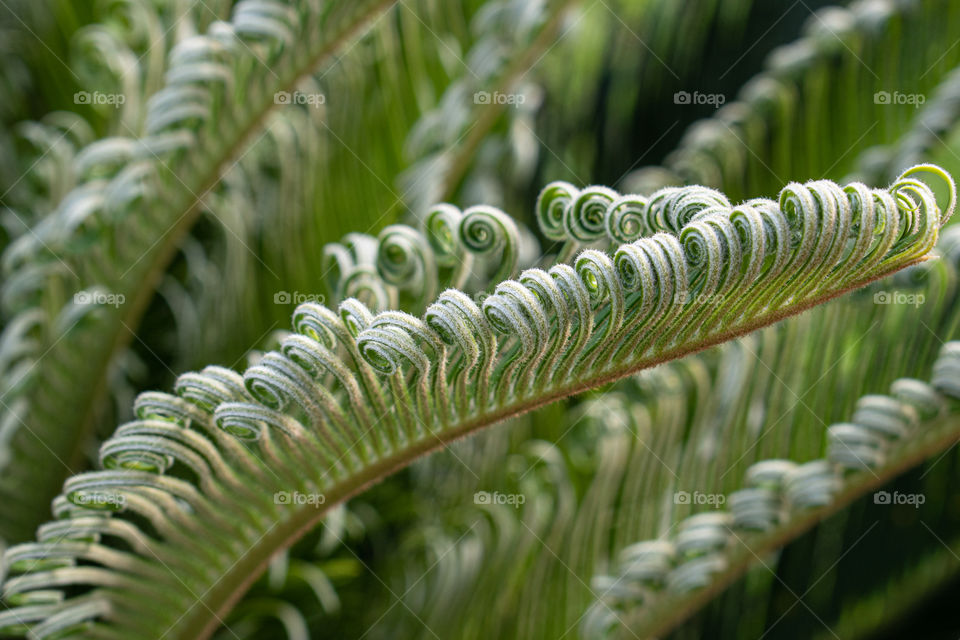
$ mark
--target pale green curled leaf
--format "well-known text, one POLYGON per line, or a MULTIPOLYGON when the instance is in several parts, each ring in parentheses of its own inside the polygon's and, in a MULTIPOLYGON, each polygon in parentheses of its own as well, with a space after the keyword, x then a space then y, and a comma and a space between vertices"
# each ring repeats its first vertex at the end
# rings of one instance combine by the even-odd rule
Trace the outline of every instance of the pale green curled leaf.
MULTIPOLYGON (((691 220, 714 210, 736 209, 722 192, 706 187, 663 187, 651 195, 635 194, 620 194, 607 187, 594 185, 579 189, 567 182, 557 181, 549 184, 541 191, 536 204, 536 215, 542 233, 551 240, 564 242, 557 260, 563 261, 585 247, 613 247, 662 232, 678 235, 691 220)), ((740 214, 730 217, 738 226, 738 233, 746 233, 748 224, 740 214)), ((903 174, 908 175, 925 165, 918 165, 903 174)), ((792 198, 789 185, 785 191, 788 199, 792 198)), ((943 170, 938 168, 935 172, 944 174, 943 170)), ((785 202, 781 193, 781 205, 785 202)), ((944 175, 948 183, 952 180, 944 175)))
POLYGON ((0 528, 0 537, 9 540, 27 539, 43 517, 37 506, 56 494, 63 479, 82 464, 84 444, 100 409, 108 368, 115 353, 128 342, 180 241, 204 208, 203 202, 233 158, 242 152, 276 106, 285 102, 299 83, 356 38, 391 2, 387 0, 341 3, 298 0, 291 5, 271 0, 246 0, 235 5, 231 22, 214 21, 205 34, 182 39, 170 52, 164 87, 147 102, 143 136, 122 142, 114 138, 96 141, 79 153, 77 161, 86 171, 79 183, 42 222, 7 248, 2 265, 6 281, 20 286, 12 306, 7 313, 29 314, 42 309, 44 319, 34 327, 28 343, 37 347, 17 356, 18 367, 0 381, 10 458, 30 463, 7 465, 0 476, 0 498, 8 507, 0 528))
MULTIPOLYGON (((439 636, 474 640, 512 635, 531 640, 574 636, 587 607, 604 592, 590 589, 591 576, 616 571, 616 553, 636 541, 670 535, 686 516, 712 507, 700 498, 736 491, 751 464, 772 457, 802 462, 822 456, 827 446, 827 424, 849 421, 861 395, 885 392, 898 377, 927 377, 943 341, 958 335, 957 227, 942 231, 934 257, 853 293, 717 348, 639 373, 578 401, 556 404, 454 444, 449 449, 412 465, 410 494, 417 517, 403 538, 365 562, 404 600, 401 608, 389 594, 366 605, 356 635, 368 629, 371 640, 417 635, 425 625, 439 636), (522 496, 522 505, 502 499, 522 496), (494 499, 477 500, 477 491, 494 499)), ((783 602, 771 569, 789 585, 820 578, 845 549, 831 548, 799 566, 782 559, 806 553, 792 549, 757 563, 735 589, 677 630, 678 637, 758 638, 793 601, 783 602), (724 611, 737 611, 735 623, 727 624, 724 611), (748 615, 738 603, 750 602, 748 615)), ((806 537, 856 540, 875 519, 855 508, 838 515, 806 537)), ((825 578, 806 601, 829 626, 837 599, 857 597, 859 584, 835 585, 825 578)), ((936 452, 921 490, 937 492, 950 478, 951 465, 936 452)), ((940 547, 922 527, 907 543, 913 553, 919 546, 940 547)), ((896 554, 883 562, 889 576, 910 563, 910 554, 896 554)), ((945 527, 934 506, 921 516, 934 531, 945 527)), ((376 582, 368 579, 348 589, 362 592, 376 582)), ((793 615, 820 627, 803 609, 793 615)), ((856 554, 869 556, 868 545, 856 545, 856 554)), ((795 624, 795 619, 777 622, 778 630, 795 624)), ((876 527, 870 537, 876 541, 885 527, 876 527)), ((849 567, 861 558, 843 557, 849 567)), ((888 528, 900 520, 891 512, 888 528)))
MULTIPOLYGON (((209 634, 277 550, 288 546, 319 520, 324 511, 429 451, 505 418, 767 325, 926 258, 954 207, 953 180, 938 168, 923 164, 908 171, 887 190, 820 181, 786 186, 777 200, 756 199, 734 207, 717 206, 713 196, 672 234, 662 231, 619 247, 612 255, 592 249, 581 252, 573 264, 528 270, 497 285, 480 306, 457 289, 445 291, 419 318, 396 310, 374 314, 356 300, 344 301, 337 312, 309 302, 297 308, 292 322, 296 331, 242 375, 216 366, 180 376, 172 394, 143 393, 136 402, 138 420, 122 426, 100 449, 103 470, 71 476, 53 506, 57 520, 39 528, 38 542, 11 547, 5 556, 3 598, 11 608, 0 615, 4 629, 30 628, 35 636, 80 629, 90 638, 202 638, 209 634), (942 210, 929 186, 913 175, 927 172, 947 182, 950 203, 942 210)), ((694 201, 703 188, 690 187, 694 201)))
MULTIPOLYGON (((379 311, 374 299, 365 297, 363 272, 350 276, 352 294, 339 295, 334 287, 319 286, 317 273, 326 275, 331 262, 323 256, 324 244, 346 233, 343 246, 349 252, 359 231, 381 227, 410 205, 439 173, 405 186, 399 177, 415 158, 408 156, 403 144, 421 111, 436 100, 430 92, 460 81, 447 77, 471 76, 473 68, 457 60, 446 47, 433 48, 436 38, 486 42, 485 49, 496 48, 505 62, 529 56, 527 39, 516 32, 544 17, 530 14, 506 31, 503 27, 518 12, 557 13, 556 3, 533 6, 525 0, 472 1, 449 6, 418 0, 391 11, 389 19, 377 20, 362 41, 299 86, 301 96, 325 95, 323 104, 287 104, 276 109, 264 123, 264 129, 203 202, 207 212, 197 232, 203 240, 203 253, 198 253, 189 240, 181 244, 180 255, 191 253, 185 284, 178 283, 180 256, 174 259, 158 292, 174 314, 180 357, 167 364, 178 373, 215 361, 235 362, 273 326, 284 326, 295 304, 276 304, 278 295, 300 303, 306 298, 335 303, 346 297, 358 297, 379 311), (223 228, 223 242, 211 243, 204 221, 223 228), (479 19, 492 12, 500 16, 496 21, 479 19)), ((473 90, 498 86, 497 78, 484 75, 468 96, 458 95, 477 109, 489 109, 492 105, 473 105, 473 90)), ((153 350, 164 338, 150 335, 151 319, 160 299, 147 314, 147 327, 139 333, 153 350)), ((437 289, 420 300, 421 307, 403 306, 404 311, 418 312, 437 295, 437 289)), ((126 416, 132 403, 116 398, 119 416, 126 416)), ((97 422, 103 432, 118 422, 107 415, 97 422)), ((461 116, 474 133, 479 128, 469 111, 461 116)), ((407 301, 422 287, 414 286, 399 293, 407 301)), ((456 144, 452 156, 467 153, 456 144)), ((426 127, 428 136, 444 134, 426 127)), ((110 391, 118 396, 115 382, 110 391)))
POLYGON ((337 303, 354 297, 375 311, 390 309, 420 312, 444 289, 453 288, 474 294, 507 278, 515 277, 521 268, 532 266, 539 249, 537 241, 528 230, 497 208, 484 205, 470 207, 462 211, 452 204, 444 203, 428 208, 418 229, 402 224, 391 225, 383 229, 377 237, 351 232, 341 242, 325 245, 324 252, 327 261, 328 287, 337 303))
MULTIPOLYGON (((907 378, 894 380, 887 394, 862 395, 849 421, 828 426, 826 456, 799 464, 785 459, 760 460, 747 469, 741 488, 725 496, 725 509, 701 511, 678 523, 669 536, 637 542, 620 550, 616 575, 595 577, 592 587, 601 596, 581 620, 584 638, 661 636, 741 575, 745 569, 831 513, 956 441, 960 391, 960 341, 944 343, 929 382, 907 378)), ((880 492, 877 500, 890 500, 890 493, 880 492)))

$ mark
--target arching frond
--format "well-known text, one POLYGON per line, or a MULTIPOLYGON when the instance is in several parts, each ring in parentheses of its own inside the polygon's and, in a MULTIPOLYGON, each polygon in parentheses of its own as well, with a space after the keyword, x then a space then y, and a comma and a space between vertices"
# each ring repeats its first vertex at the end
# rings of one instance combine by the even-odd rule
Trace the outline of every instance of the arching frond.
MULTIPOLYGON (((918 165, 886 190, 824 182, 787 185, 777 201, 757 199, 736 207, 719 206, 698 187, 688 188, 694 211, 677 235, 663 231, 620 247, 613 255, 586 249, 571 266, 559 264, 548 271, 533 269, 500 283, 480 307, 459 290, 445 291, 420 319, 394 310, 374 315, 355 299, 342 302, 339 314, 313 303, 300 306, 294 316, 295 333, 241 376, 217 366, 179 377, 175 395, 148 393, 137 398, 137 420, 123 426, 100 449, 103 470, 70 477, 53 507, 60 520, 41 527, 38 542, 12 547, 5 556, 4 596, 14 608, 0 615, 4 628, 30 627, 34 635, 83 628, 93 637, 204 637, 276 550, 286 547, 320 518, 323 504, 334 505, 426 452, 502 419, 756 329, 924 259, 956 203, 952 180, 936 167, 918 165), (950 203, 942 210, 928 184, 913 176, 926 172, 949 181, 950 203), (122 550, 99 543, 100 535, 122 543, 122 550), (68 585, 78 587, 77 596, 57 590, 68 585)), ((471 238, 493 243, 504 241, 499 218, 490 214, 471 225, 471 238)), ((666 210, 663 224, 689 210, 666 210)))
MULTIPOLYGON (((698 357, 651 370, 533 424, 520 424, 457 444, 448 455, 429 458, 415 467, 416 487, 440 487, 420 500, 417 526, 403 540, 400 553, 370 561, 377 575, 393 575, 388 587, 400 595, 412 613, 383 601, 352 629, 373 638, 415 634, 426 626, 441 636, 454 632, 467 639, 514 634, 535 639, 577 634, 590 605, 606 592, 612 609, 599 605, 589 624, 627 622, 643 612, 645 621, 677 620, 692 609, 672 609, 669 587, 650 588, 638 583, 643 574, 620 580, 618 553, 645 539, 674 540, 685 517, 722 508, 748 525, 780 512, 733 505, 750 467, 768 458, 787 458, 780 466, 794 467, 828 454, 830 424, 870 418, 861 405, 871 404, 899 377, 928 377, 942 341, 957 336, 956 233, 946 233, 939 247, 945 258, 921 264, 864 290, 698 357), (612 575, 591 588, 592 575, 612 575)), ((753 547, 760 559, 747 553, 736 537, 726 536, 744 564, 756 567, 711 617, 684 628, 680 636, 758 637, 780 617, 773 570, 794 586, 797 575, 817 581, 850 545, 828 547, 817 555, 817 562, 778 568, 777 558, 753 547), (719 620, 727 610, 739 611, 738 598, 750 598, 749 614, 719 620)), ((950 444, 948 432, 928 433, 930 422, 883 452, 881 469, 906 463, 904 447, 939 445, 923 487, 932 502, 951 476, 951 464, 938 453, 950 444)), ((856 541, 878 518, 855 514, 820 536, 835 541, 848 521, 846 539, 856 541)), ((710 576, 709 564, 692 564, 675 576, 689 587, 710 576)), ((794 532, 820 521, 826 512, 793 507, 794 532)), ((827 600, 853 595, 865 585, 847 581, 826 587, 827 600)), ((716 600, 717 590, 687 592, 678 602, 716 600)), ((892 573, 912 564, 908 553, 884 559, 892 573)), ((920 526, 914 545, 940 549, 940 543, 920 526)), ((935 507, 922 516, 937 532, 941 521, 935 507)), ((677 566, 677 557, 662 566, 664 578, 677 566)), ((836 606, 827 611, 815 610, 830 625, 836 606)), ((737 527, 734 532, 752 545, 749 531, 737 527)), ((808 497, 825 496, 807 485, 808 497)), ((642 638, 650 629, 633 629, 642 638)), ((867 470, 860 475, 879 483, 867 470)))
POLYGON ((34 325, 33 349, 19 353, 16 374, 3 380, 3 396, 12 457, 33 460, 32 464, 15 465, 0 480, 0 491, 10 508, 0 531, 7 539, 25 539, 41 517, 32 507, 39 495, 55 495, 61 479, 79 464, 79 445, 88 435, 113 351, 131 337, 125 327, 136 325, 169 258, 202 207, 201 200, 276 104, 276 92, 289 89, 348 44, 390 3, 381 1, 332 6, 305 1, 294 7, 274 2, 246 2, 236 5, 232 23, 214 22, 206 35, 184 39, 171 52, 165 87, 150 99, 143 137, 130 140, 104 139, 84 149, 89 174, 32 233, 24 235, 4 253, 4 268, 9 280, 24 283, 23 275, 45 267, 44 277, 30 280, 31 287, 9 311, 32 317, 41 309, 42 321, 34 325), (110 245, 88 243, 97 233, 109 233, 110 245), (30 498, 23 495, 21 486, 33 487, 30 498))
POLYGON ((748 469, 741 488, 729 494, 713 493, 717 503, 727 503, 728 509, 700 512, 674 524, 670 536, 637 543, 622 550, 618 575, 597 577, 592 585, 602 598, 582 619, 586 638, 608 637, 621 620, 631 631, 615 635, 661 635, 764 555, 866 492, 877 488, 890 478, 956 442, 957 424, 951 415, 958 393, 960 342, 946 343, 934 365, 930 383, 904 377, 893 382, 888 393, 862 396, 849 422, 830 425, 826 457, 797 464, 789 460, 770 459, 757 462, 748 469))

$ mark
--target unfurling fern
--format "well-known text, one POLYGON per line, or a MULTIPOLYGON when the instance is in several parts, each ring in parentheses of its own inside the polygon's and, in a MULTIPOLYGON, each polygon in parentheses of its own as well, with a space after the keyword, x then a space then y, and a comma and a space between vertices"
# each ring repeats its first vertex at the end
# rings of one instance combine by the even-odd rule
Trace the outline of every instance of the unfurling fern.
POLYGON ((0 480, 0 495, 10 507, 0 526, 0 536, 9 541, 27 538, 41 517, 34 508, 39 495, 54 496, 63 478, 82 465, 84 439, 89 438, 106 384, 108 368, 117 349, 128 342, 180 240, 205 209, 203 200, 278 103, 278 91, 290 90, 360 34, 391 2, 374 0, 337 6, 306 0, 289 5, 271 1, 249 0, 235 4, 231 22, 212 21, 206 34, 187 36, 171 48, 163 86, 146 101, 142 130, 122 130, 123 136, 96 140, 77 154, 71 171, 78 183, 41 222, 6 248, 3 258, 5 313, 18 317, 18 330, 29 324, 29 332, 4 335, 17 368, 0 378, 0 391, 4 399, 4 438, 13 459, 30 459, 30 464, 4 465, 0 480), (98 237, 110 237, 106 243, 90 242, 98 237), (21 490, 30 485, 30 496, 21 490))
POLYGON ((341 243, 332 243, 323 248, 328 261, 329 288, 337 301, 356 298, 374 310, 399 309, 420 312, 442 289, 453 288, 471 292, 481 291, 488 285, 516 275, 520 267, 532 266, 538 247, 530 232, 499 209, 483 205, 471 207, 463 211, 450 204, 440 204, 428 209, 419 230, 401 224, 385 227, 377 238, 357 233, 348 234, 341 243))
MULTIPOLYGON (((617 553, 639 540, 674 537, 684 519, 737 490, 752 464, 769 458, 788 459, 799 464, 824 456, 828 450, 828 424, 850 421, 860 396, 887 392, 894 380, 905 377, 928 378, 942 341, 957 337, 957 228, 943 231, 934 258, 830 303, 699 355, 650 369, 580 399, 556 405, 450 446, 450 451, 423 460, 412 469, 417 525, 370 563, 407 606, 387 611, 369 634, 374 638, 416 635, 425 625, 441 637, 516 637, 551 639, 575 634, 589 608, 606 590, 590 588, 591 576, 610 572, 618 578, 617 553), (475 499, 477 490, 489 496, 523 496, 522 503, 475 499), (891 292, 921 305, 882 304, 891 292)), ((802 536, 783 551, 729 558, 730 573, 719 573, 707 588, 681 594, 662 590, 646 594, 647 607, 631 601, 615 611, 625 623, 642 616, 630 629, 643 638, 664 626, 688 617, 672 637, 758 638, 771 624, 804 638, 823 627, 800 606, 789 620, 776 621, 793 600, 783 601, 779 578, 792 586, 820 578, 844 550, 835 546, 838 535, 855 542, 882 514, 862 514, 861 503, 822 521, 839 503, 826 510, 797 511, 788 533, 802 536), (811 564, 803 544, 823 538, 830 541, 811 564), (751 571, 720 597, 717 593, 747 566, 751 571), (795 626, 806 621, 814 628, 804 633, 795 626), (749 615, 739 607, 749 597, 749 615)), ((897 536, 871 536, 871 543, 891 538, 885 549, 862 543, 843 561, 851 566, 878 553, 890 555, 881 572, 910 572, 923 553, 943 547, 918 523, 908 542, 902 538, 904 514, 887 509, 886 528, 897 530, 897 536), (889 554, 908 543, 910 552, 889 554)), ((916 461, 918 443, 926 455, 948 448, 959 427, 951 414, 941 415, 942 421, 915 428, 900 446, 886 448, 884 466, 874 471, 883 479, 916 461)), ((827 624, 865 594, 861 583, 834 585, 824 578, 817 593, 803 599, 827 624)), ((918 488, 932 502, 951 476, 951 459, 933 454, 937 463, 918 488)), ((952 519, 934 506, 919 516, 934 530, 948 532, 952 519)), ((912 596, 896 600, 901 611, 910 606, 912 596)), ((861 482, 850 482, 853 492, 870 489, 861 482)), ((624 581, 616 586, 635 592, 637 585, 624 581)), ((361 630, 379 617, 374 609, 361 630)), ((735 531, 753 549, 747 532, 735 531)), ((870 471, 860 471, 866 480, 876 480, 870 471)), ((684 570, 697 576, 696 564, 684 570)), ((602 617, 613 618, 602 604, 602 617)))
MULTIPOLYGON (((81 630, 91 638, 205 637, 277 550, 289 545, 319 520, 324 511, 419 456, 496 421, 754 330, 924 259, 956 204, 953 180, 938 167, 919 164, 885 190, 821 181, 786 186, 777 200, 755 199, 732 207, 721 194, 696 186, 628 200, 638 225, 624 224, 619 195, 597 189, 552 188, 539 202, 576 242, 602 241, 608 227, 638 237, 610 253, 586 248, 572 263, 529 269, 496 285, 480 305, 456 288, 441 293, 420 318, 397 310, 375 314, 354 298, 342 301, 337 312, 312 303, 299 306, 293 317, 295 332, 241 375, 216 366, 179 377, 175 394, 143 393, 136 402, 137 421, 121 426, 99 451, 103 470, 71 476, 53 506, 57 520, 40 527, 37 542, 12 547, 5 556, 3 597, 10 609, 0 614, 0 630, 29 630, 36 637, 81 630), (939 206, 933 189, 916 176, 926 172, 945 181, 949 193, 946 207, 939 206)), ((461 241, 495 244, 507 257, 496 277, 515 269, 513 235, 494 212, 478 209, 461 241)), ((421 279, 436 263, 405 273, 421 279)))
POLYGON ((870 394, 861 397, 849 422, 833 424, 828 429, 827 456, 800 464, 784 459, 766 459, 748 467, 741 488, 724 497, 728 509, 703 511, 678 522, 668 537, 638 542, 620 550, 617 576, 596 576, 591 585, 600 598, 581 619, 584 638, 630 637, 662 634, 710 596, 726 586, 766 552, 780 547, 817 521, 847 505, 850 501, 955 441, 957 402, 960 398, 960 342, 945 343, 933 367, 930 383, 905 377, 892 382, 888 395, 870 394))

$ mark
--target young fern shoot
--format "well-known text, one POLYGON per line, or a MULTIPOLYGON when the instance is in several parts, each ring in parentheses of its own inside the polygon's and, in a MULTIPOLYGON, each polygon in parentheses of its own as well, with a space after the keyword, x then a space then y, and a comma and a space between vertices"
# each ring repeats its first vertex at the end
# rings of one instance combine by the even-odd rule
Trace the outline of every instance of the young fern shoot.
MULTIPOLYGON (((100 448, 102 470, 72 476, 52 506, 58 519, 39 528, 36 543, 14 546, 5 555, 0 632, 29 630, 36 637, 83 629, 90 638, 206 638, 276 551, 289 545, 320 520, 326 507, 337 504, 427 452, 500 420, 757 329, 925 259, 956 203, 953 179, 937 166, 920 165, 905 172, 886 190, 822 180, 785 186, 777 200, 755 199, 733 206, 718 192, 700 187, 670 188, 645 197, 553 183, 538 203, 578 242, 595 243, 603 238, 583 228, 627 230, 638 236, 608 252, 590 248, 547 269, 531 268, 496 285, 480 305, 458 289, 446 289, 419 317, 392 309, 375 314, 355 298, 342 301, 337 312, 311 302, 298 307, 293 318, 295 332, 242 375, 216 366, 179 377, 174 394, 142 393, 136 403, 137 420, 123 426, 100 448), (924 172, 946 182, 948 204, 941 208, 924 172), (323 497, 323 501, 283 499, 296 493, 323 497), (627 213, 636 225, 622 223, 627 213)), ((511 233, 501 213, 485 208, 471 211, 468 242, 479 240, 503 247, 511 233)))

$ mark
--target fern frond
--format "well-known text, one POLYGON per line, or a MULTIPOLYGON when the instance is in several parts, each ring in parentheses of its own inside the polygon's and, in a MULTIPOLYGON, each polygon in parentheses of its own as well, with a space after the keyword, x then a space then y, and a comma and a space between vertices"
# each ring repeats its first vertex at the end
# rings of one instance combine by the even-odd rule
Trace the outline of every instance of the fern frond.
POLYGON ((679 147, 665 159, 664 166, 639 170, 624 180, 627 188, 640 191, 669 184, 695 183, 723 189, 737 199, 768 191, 786 175, 814 178, 848 174, 856 157, 850 148, 895 142, 907 129, 917 107, 896 96, 926 97, 960 60, 960 52, 946 52, 960 16, 933 0, 911 5, 868 0, 851 4, 849 8, 833 7, 822 9, 809 19, 803 37, 770 53, 766 70, 745 84, 736 100, 723 105, 713 117, 693 124, 684 135, 679 147), (894 60, 888 55, 892 47, 911 54, 894 60), (803 153, 796 152, 802 140, 803 153))
POLYGON ((874 180, 892 179, 901 168, 915 164, 922 158, 929 157, 945 140, 960 118, 960 69, 955 69, 945 77, 932 96, 919 110, 909 129, 895 144, 869 149, 858 158, 857 169, 854 173, 861 179, 874 180))
POLYGON ((52 267, 53 277, 32 279, 28 307, 9 310, 28 314, 39 308, 47 315, 39 331, 38 349, 20 357, 29 364, 18 370, 26 379, 6 377, 3 387, 4 404, 18 407, 10 443, 14 457, 33 460, 32 464, 10 466, 0 482, 0 493, 11 507, 0 527, 0 534, 9 540, 26 539, 41 516, 20 500, 22 486, 33 487, 33 503, 43 495, 55 496, 63 472, 76 468, 80 461, 79 445, 88 436, 112 354, 131 336, 123 327, 136 326, 169 259, 202 208, 201 201, 217 182, 226 164, 239 152, 276 104, 276 92, 290 89, 349 42, 391 3, 380 0, 333 7, 305 0, 294 7, 274 2, 241 2, 235 8, 232 23, 214 22, 207 35, 184 39, 171 52, 165 87, 151 98, 145 125, 146 135, 127 146, 109 138, 84 151, 93 163, 91 177, 77 187, 44 222, 44 232, 24 235, 4 253, 6 274, 52 267), (85 304, 92 286, 112 295, 116 305, 85 304), (111 245, 84 242, 96 231, 114 239, 111 245), (235 93, 239 86, 251 87, 249 96, 235 93))
POLYGON ((329 265, 326 271, 336 303, 354 297, 374 310, 400 309, 418 313, 443 290, 453 288, 473 293, 518 274, 520 269, 531 266, 539 248, 532 234, 512 218, 495 207, 478 205, 462 211, 453 205, 444 203, 428 208, 418 229, 400 224, 385 227, 376 238, 365 234, 350 233, 339 243, 331 243, 323 248, 329 265))
MULTIPOLYGON (((383 476, 442 445, 502 419, 753 330, 924 259, 954 206, 953 180, 934 166, 913 167, 887 190, 822 181, 784 188, 778 201, 757 199, 733 208, 708 206, 674 235, 662 232, 620 247, 614 255, 587 249, 570 265, 528 270, 498 285, 480 307, 458 290, 445 291, 420 319, 394 310, 374 315, 358 301, 346 300, 337 313, 316 304, 302 304, 294 315, 295 333, 241 376, 217 366, 179 377, 175 395, 146 393, 136 400, 138 420, 123 426, 100 448, 103 470, 71 476, 53 507, 61 521, 40 527, 38 542, 10 548, 6 556, 5 595, 16 608, 0 615, 4 627, 29 624, 34 634, 83 628, 93 637, 205 637, 277 550, 286 547, 320 519, 323 505, 337 504, 383 476), (930 187, 913 175, 929 171, 950 185, 949 205, 941 210, 930 187), (113 550, 96 541, 100 536, 115 537, 129 550, 113 550), (56 588, 77 586, 82 595, 67 596, 56 588)), ((499 237, 496 217, 482 217, 474 236, 482 240, 499 237)))
POLYGON ((598 577, 592 586, 603 598, 583 619, 584 635, 589 638, 610 637, 622 618, 630 628, 629 635, 660 636, 726 586, 749 565, 856 498, 956 442, 956 404, 960 397, 960 341, 944 344, 929 383, 913 379, 895 380, 887 395, 872 394, 861 397, 850 421, 829 426, 827 456, 798 465, 788 460, 762 460, 746 471, 743 488, 726 495, 727 510, 701 512, 679 522, 670 537, 637 543, 622 550, 618 575, 598 577))
MULTIPOLYGON (((344 634, 361 634, 382 615, 386 616, 369 631, 372 638, 414 634, 425 625, 441 636, 455 634, 466 639, 510 635, 545 639, 574 634, 589 604, 603 592, 590 589, 591 576, 617 569, 606 564, 621 549, 646 538, 672 537, 683 517, 709 507, 694 500, 678 504, 678 493, 724 495, 739 489, 750 465, 768 458, 789 458, 798 464, 825 455, 828 424, 849 421, 860 395, 883 393, 897 377, 927 377, 942 341, 958 336, 956 229, 949 229, 937 246, 944 257, 917 265, 861 291, 704 354, 644 372, 578 404, 552 405, 546 412, 452 445, 450 453, 429 457, 412 468, 417 519, 401 543, 368 562, 378 576, 394 576, 388 583, 410 609, 390 608, 393 599, 370 603, 371 613, 344 634), (523 505, 476 500, 475 491, 525 497, 523 505), (893 292, 917 304, 877 304, 893 292)), ((705 613, 686 624, 678 636, 758 637, 794 599, 782 602, 771 572, 754 560, 752 573, 705 613), (750 602, 749 615, 742 611, 740 602, 750 602), (737 610, 733 621, 724 615, 737 610)), ((824 575, 842 551, 828 545, 811 565, 809 549, 788 550, 776 557, 802 558, 798 567, 761 554, 762 561, 792 586, 824 575)), ((831 519, 832 528, 804 536, 836 541, 842 533, 852 543, 881 515, 847 510, 831 519)), ((863 558, 891 555, 873 573, 911 566, 911 554, 922 544, 936 548, 940 544, 922 528, 909 543, 911 553, 890 553, 906 541, 857 553, 863 558)), ((935 501, 950 476, 952 465, 935 454, 936 469, 923 482, 932 508, 920 516, 936 531, 944 531, 935 501)), ((838 608, 837 597, 856 597, 858 584, 824 582, 816 595, 830 602, 827 612, 811 596, 805 600, 828 624, 838 608)), ((889 512, 888 533, 903 522, 903 514, 889 512)), ((362 580, 348 590, 364 592, 376 583, 362 580)), ((794 620, 779 623, 792 629, 794 620)))

